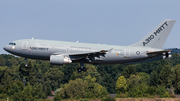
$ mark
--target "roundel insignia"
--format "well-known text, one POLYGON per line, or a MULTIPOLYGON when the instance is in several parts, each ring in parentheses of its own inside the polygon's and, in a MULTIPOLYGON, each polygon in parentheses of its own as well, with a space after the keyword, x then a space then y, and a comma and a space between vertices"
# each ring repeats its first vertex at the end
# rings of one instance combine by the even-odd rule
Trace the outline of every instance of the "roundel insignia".
POLYGON ((140 52, 138 51, 135 53, 138 55, 140 55, 140 52))

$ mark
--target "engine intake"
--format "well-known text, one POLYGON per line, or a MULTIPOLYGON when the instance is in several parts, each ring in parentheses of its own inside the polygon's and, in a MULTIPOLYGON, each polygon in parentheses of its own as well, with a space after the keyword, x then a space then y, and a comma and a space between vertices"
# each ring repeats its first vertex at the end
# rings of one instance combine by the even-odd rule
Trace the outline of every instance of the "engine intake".
POLYGON ((54 65, 59 65, 68 64, 72 63, 72 60, 68 57, 61 55, 51 55, 50 58, 50 63, 54 65))

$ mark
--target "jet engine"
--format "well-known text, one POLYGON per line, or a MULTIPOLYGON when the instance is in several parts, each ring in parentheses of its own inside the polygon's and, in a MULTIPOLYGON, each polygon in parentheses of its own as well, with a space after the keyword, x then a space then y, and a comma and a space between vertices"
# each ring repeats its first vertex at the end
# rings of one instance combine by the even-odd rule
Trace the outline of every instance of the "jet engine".
POLYGON ((68 57, 61 55, 51 55, 50 58, 50 63, 54 65, 59 65, 68 64, 72 63, 72 60, 68 57))

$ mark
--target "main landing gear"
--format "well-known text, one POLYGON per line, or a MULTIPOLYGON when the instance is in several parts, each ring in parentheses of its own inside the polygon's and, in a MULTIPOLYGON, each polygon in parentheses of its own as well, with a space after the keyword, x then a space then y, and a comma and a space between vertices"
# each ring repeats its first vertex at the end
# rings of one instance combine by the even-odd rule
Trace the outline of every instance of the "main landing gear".
POLYGON ((28 66, 27 62, 27 58, 25 58, 25 62, 26 62, 25 66, 27 67, 28 66))
POLYGON ((82 61, 80 61, 80 68, 77 68, 78 73, 79 72, 83 71, 86 72, 87 70, 87 68, 83 66, 84 64, 84 62, 82 61))

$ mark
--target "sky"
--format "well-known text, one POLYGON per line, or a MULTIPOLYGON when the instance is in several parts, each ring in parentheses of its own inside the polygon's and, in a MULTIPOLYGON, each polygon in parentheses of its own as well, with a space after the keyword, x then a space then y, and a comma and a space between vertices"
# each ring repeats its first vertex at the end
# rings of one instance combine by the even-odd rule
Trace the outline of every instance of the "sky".
POLYGON ((180 48, 180 31, 179 33, 180 25, 180 0, 0 0, 0 54, 8 54, 2 47, 13 41, 21 39, 30 39, 34 36, 34 39, 42 39, 55 40, 76 42, 77 41, 87 43, 103 44, 114 45, 118 45, 125 46, 133 44, 139 41, 158 25, 165 19, 175 19, 176 22, 170 34, 163 47, 163 49, 168 48, 180 48))

